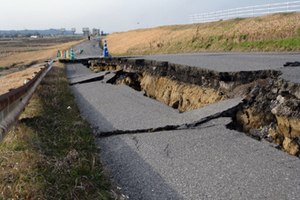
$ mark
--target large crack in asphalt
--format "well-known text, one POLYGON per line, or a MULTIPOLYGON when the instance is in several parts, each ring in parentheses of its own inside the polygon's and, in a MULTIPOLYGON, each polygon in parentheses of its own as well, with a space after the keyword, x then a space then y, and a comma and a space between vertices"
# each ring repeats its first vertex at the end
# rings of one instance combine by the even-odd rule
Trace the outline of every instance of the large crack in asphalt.
MULTIPOLYGON (((161 127, 151 128, 147 129, 127 130, 119 130, 106 132, 102 132, 98 130, 98 127, 93 127, 94 136, 99 137, 107 137, 116 135, 127 134, 149 133, 167 131, 179 130, 192 129, 198 129, 212 127, 216 125, 211 125, 202 127, 201 125, 203 125, 212 120, 221 118, 225 118, 227 117, 231 119, 231 114, 229 113, 234 113, 238 111, 242 105, 242 103, 235 107, 221 113, 209 116, 198 121, 190 124, 173 125, 169 125, 161 127)), ((232 125, 232 121, 225 123, 225 126, 230 129, 231 129, 232 125)))
MULTIPOLYGON (((120 188, 120 192, 128 195, 133 199, 216 199, 222 196, 226 199, 260 199, 268 197, 278 199, 299 199, 299 194, 295 186, 299 185, 299 159, 273 148, 275 144, 253 140, 242 133, 231 129, 236 128, 237 116, 245 120, 240 122, 246 125, 251 125, 251 120, 261 122, 266 115, 258 115, 259 111, 267 113, 271 109, 279 110, 283 106, 297 107, 297 101, 300 96, 298 86, 289 83, 281 82, 274 76, 269 76, 271 72, 262 72, 263 76, 257 78, 254 72, 251 77, 244 73, 236 80, 238 73, 228 79, 221 81, 213 76, 204 76, 212 72, 195 75, 195 79, 200 80, 208 87, 213 86, 232 86, 231 95, 227 94, 229 99, 221 101, 196 109, 184 112, 174 108, 179 106, 183 100, 178 102, 178 106, 167 106, 167 104, 156 101, 156 96, 149 95, 149 91, 142 92, 134 90, 126 85, 113 85, 120 81, 129 85, 137 85, 124 75, 119 79, 111 73, 104 72, 103 78, 98 80, 93 78, 86 82, 81 81, 70 85, 83 117, 89 121, 93 128, 97 144, 101 149, 100 153, 102 162, 107 168, 115 184, 120 188), (236 98, 242 94, 247 94, 242 98, 236 98), (245 81, 245 76, 249 81, 245 81), (240 111, 239 116, 236 111, 240 111)), ((184 71, 186 75, 194 74, 183 67, 181 71, 175 70, 174 74, 181 78, 184 71)), ((147 79, 153 82, 158 83, 161 76, 147 79)), ((131 74, 130 78, 139 79, 139 74, 131 74)), ((90 70, 81 65, 80 70, 90 70)), ((168 92, 164 92, 165 96, 170 96, 168 92)), ((92 71, 86 71, 88 76, 92 71)), ((142 66, 140 72, 146 68, 142 66)), ((73 77, 77 76, 74 71, 73 77)), ((161 67, 156 69, 166 69, 161 67)), ((70 81, 72 77, 68 77, 70 81)))
MULTIPOLYGON (((94 128, 95 135, 98 137, 105 137, 122 134, 128 134, 187 129, 192 129, 213 119, 224 117, 232 117, 232 122, 225 127, 243 132, 248 136, 260 141, 275 142, 277 148, 286 151, 295 156, 300 156, 300 129, 298 124, 300 116, 299 108, 300 102, 299 84, 283 80, 281 76, 281 72, 269 70, 253 72, 219 73, 200 69, 199 75, 201 80, 201 85, 189 83, 189 80, 185 80, 187 71, 193 74, 196 69, 185 66, 177 66, 177 73, 172 75, 172 66, 166 66, 166 63, 155 63, 162 66, 158 71, 162 71, 157 74, 157 68, 146 65, 145 64, 149 63, 143 60, 137 60, 129 65, 127 59, 123 67, 116 65, 120 60, 104 63, 100 60, 94 60, 88 61, 85 60, 77 62, 83 62, 91 69, 85 68, 85 70, 92 70, 99 73, 94 74, 90 71, 84 76, 69 78, 71 87, 76 88, 85 92, 78 84, 93 84, 88 87, 94 87, 100 90, 93 93, 109 94, 113 90, 118 93, 128 90, 128 86, 134 89, 137 94, 136 98, 140 100, 142 97, 146 101, 150 98, 166 104, 171 108, 178 109, 181 113, 171 113, 176 115, 177 121, 167 120, 163 123, 148 116, 144 117, 142 113, 133 106, 132 111, 129 109, 122 110, 127 106, 121 101, 117 101, 118 107, 111 106, 107 111, 102 109, 101 120, 90 119, 95 125, 98 123, 100 128, 94 128), (119 117, 104 116, 114 111, 114 115, 118 115, 117 110, 121 110, 121 116, 127 117, 141 115, 141 117, 133 122, 129 120, 125 120, 119 117), (143 119, 151 121, 152 125, 140 126, 124 126, 119 124, 140 124, 139 120, 143 121, 143 119), (199 112, 189 121, 179 120, 188 116, 192 112, 199 112), (235 97, 239 101, 234 107, 226 107, 229 101, 236 101, 235 97), (226 109, 215 112, 215 106, 220 104, 226 109), (110 128, 104 129, 100 126, 106 126, 105 123, 112 124, 110 128), (209 110, 206 116, 200 116, 205 110, 209 110), (186 81, 183 82, 178 81, 181 77, 186 81), (99 86, 97 82, 103 83, 99 86), (143 63, 145 66, 138 66, 143 63), (103 71, 105 70, 115 70, 113 71, 103 71), (122 87, 118 84, 124 84, 122 87), (124 70, 116 70, 122 68, 124 70), (106 90, 104 85, 107 85, 106 90)), ((169 117, 160 112, 161 105, 154 104, 150 103, 152 108, 158 106, 154 111, 148 114, 158 119, 162 116, 169 117)), ((116 96, 112 95, 111 100, 107 97, 106 102, 124 98, 132 102, 137 99, 127 96, 133 92, 128 92, 128 94, 116 96)), ((98 108, 89 106, 90 113, 98 108)), ((85 97, 91 94, 84 94, 85 97)), ((139 101, 138 105, 144 102, 139 101)), ((145 103, 144 107, 148 107, 145 103)))
MULTIPOLYGON (((91 113, 89 112, 85 117, 90 119, 93 125, 93 131, 96 137, 106 137, 116 135, 124 134, 147 133, 165 131, 189 129, 193 129, 213 119, 225 117, 232 117, 241 107, 243 103, 241 98, 232 99, 223 101, 197 109, 182 113, 175 111, 172 107, 168 107, 163 103, 158 102, 131 88, 125 85, 111 85, 110 83, 115 82, 120 75, 120 70, 116 71, 108 71, 95 74, 90 74, 74 78, 68 78, 72 89, 75 94, 78 104, 86 107, 88 102, 83 102, 82 98, 78 98, 78 92, 83 93, 81 95, 87 98, 87 101, 93 101, 94 97, 88 99, 91 96, 85 88, 94 88, 93 94, 98 94, 103 97, 106 96, 106 100, 97 102, 96 104, 103 104, 110 109, 115 111, 116 116, 111 117, 109 112, 104 111, 108 109, 103 110, 103 106, 96 107, 94 106, 90 106, 104 116, 100 119, 106 118, 109 123, 113 126, 110 128, 106 129, 98 125, 99 120, 94 119, 98 117, 90 117, 91 113), (124 124, 145 123, 148 123, 143 121, 143 117, 138 117, 133 120, 129 120, 123 124, 117 123, 119 119, 128 117, 135 111, 128 109, 123 112, 121 107, 134 106, 135 102, 138 105, 143 103, 142 107, 153 108, 158 105, 160 108, 157 110, 165 109, 168 114, 164 116, 154 114, 154 120, 150 117, 151 125, 131 126, 124 126, 124 124), (112 99, 117 99, 122 100, 109 105, 107 102, 115 101, 112 99), (162 121, 166 120, 165 122, 156 124, 161 116, 162 121), (121 105, 118 109, 114 109, 117 104, 121 105), (128 105, 124 104, 129 97, 128 105), (173 118, 173 120, 167 120, 163 118, 173 118), (130 94, 129 96, 123 95, 125 94, 130 94), (94 84, 93 86, 87 84, 94 84)), ((151 115, 151 113, 146 113, 146 115, 151 115)), ((143 112, 147 112, 147 108, 146 110, 143 112)))

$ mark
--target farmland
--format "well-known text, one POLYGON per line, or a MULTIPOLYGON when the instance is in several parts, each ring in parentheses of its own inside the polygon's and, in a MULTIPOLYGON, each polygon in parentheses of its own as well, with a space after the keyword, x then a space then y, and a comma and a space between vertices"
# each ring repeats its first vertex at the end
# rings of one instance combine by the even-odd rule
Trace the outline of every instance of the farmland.
POLYGON ((4 39, 0 40, 0 84, 1 86, 0 91, 0 95, 7 92, 11 88, 16 88, 21 86, 26 78, 32 78, 32 73, 38 71, 37 67, 44 64, 46 60, 55 58, 58 50, 64 50, 69 49, 76 44, 84 41, 85 37, 50 37, 52 38, 22 39, 4 39))

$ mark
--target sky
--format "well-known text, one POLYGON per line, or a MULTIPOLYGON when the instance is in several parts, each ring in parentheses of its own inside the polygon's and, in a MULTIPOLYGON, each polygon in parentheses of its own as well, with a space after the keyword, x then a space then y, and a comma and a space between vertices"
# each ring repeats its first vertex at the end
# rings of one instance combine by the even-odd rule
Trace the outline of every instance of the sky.
POLYGON ((121 32, 143 28, 149 28, 166 25, 189 24, 188 16, 192 14, 198 14, 218 11, 241 7, 257 5, 280 3, 288 2, 288 0, 197 0, 0 0, 0 30, 22 30, 26 29, 33 30, 41 30, 53 28, 57 29, 64 28, 71 31, 71 28, 76 28, 76 33, 80 33, 84 27, 97 28, 106 33, 121 32))

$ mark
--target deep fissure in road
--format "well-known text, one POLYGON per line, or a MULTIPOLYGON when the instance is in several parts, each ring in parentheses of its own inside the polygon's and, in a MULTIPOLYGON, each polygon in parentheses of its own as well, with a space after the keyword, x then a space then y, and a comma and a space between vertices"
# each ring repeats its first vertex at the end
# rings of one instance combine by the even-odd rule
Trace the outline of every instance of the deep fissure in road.
POLYGON ((111 80, 110 83, 118 85, 121 84, 125 84, 131 87, 136 90, 140 91, 144 91, 146 96, 156 100, 162 102, 175 109, 177 109, 181 112, 184 112, 200 108, 207 105, 221 101, 227 99, 226 95, 221 91, 216 90, 212 88, 206 88, 199 86, 180 83, 176 81, 171 80, 165 77, 160 77, 156 78, 152 76, 145 73, 130 73, 122 71, 116 74, 116 77, 111 80))
MULTIPOLYGON (((139 91, 144 91, 146 96, 155 99, 183 112, 199 108, 222 100, 240 97, 244 98, 243 104, 240 109, 217 117, 231 117, 234 122, 228 126, 245 133, 251 137, 261 141, 268 141, 277 144, 280 149, 298 157, 300 156, 300 141, 299 137, 300 133, 300 85, 298 84, 285 81, 280 78, 281 72, 272 70, 241 72, 217 72, 209 70, 172 64, 165 62, 161 62, 142 60, 112 59, 113 58, 105 59, 89 60, 89 67, 95 72, 110 70, 122 69, 108 82, 114 84, 125 84, 139 91)), ((178 126, 170 127, 161 127, 156 130, 172 130, 180 128, 178 126)), ((148 129, 146 130, 138 130, 138 132, 153 132, 157 129, 148 129)), ((115 133, 102 133, 106 136, 123 132, 118 131, 115 133)))

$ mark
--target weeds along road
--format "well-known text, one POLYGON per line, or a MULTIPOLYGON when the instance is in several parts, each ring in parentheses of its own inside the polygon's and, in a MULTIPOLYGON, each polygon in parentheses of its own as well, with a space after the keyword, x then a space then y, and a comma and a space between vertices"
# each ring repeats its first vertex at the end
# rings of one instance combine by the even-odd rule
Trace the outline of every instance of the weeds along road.
MULTIPOLYGON (((90 83, 76 84, 71 87, 82 114, 95 128, 96 132, 112 133, 110 137, 98 137, 97 142, 101 150, 101 158, 107 167, 116 185, 121 188, 121 193, 129 196, 129 199, 300 199, 300 159, 276 149, 273 144, 260 142, 250 138, 243 133, 227 129, 226 125, 231 122, 231 118, 221 117, 217 114, 237 106, 242 99, 227 100, 185 113, 180 113, 164 104, 148 98, 142 94, 124 85, 111 85, 101 81, 95 81, 90 83), (179 130, 151 132, 138 131, 144 129, 149 129, 166 126, 167 125, 179 125, 179 130), (182 124, 192 124, 203 119, 210 119, 192 129, 188 129, 182 124), (122 130, 123 134, 113 134, 115 130, 122 130), (136 130, 134 134, 128 132, 136 130)), ((227 63, 217 60, 228 55, 232 65, 237 67, 236 70, 253 70, 258 66, 273 69, 278 69, 287 61, 297 61, 295 55, 259 54, 252 56, 237 54, 199 54, 197 55, 186 55, 187 61, 185 61, 185 55, 175 56, 151 56, 142 58, 160 59, 164 60, 168 57, 172 57, 172 62, 189 62, 197 63, 198 56, 213 68, 220 68, 227 63), (277 57, 282 55, 282 61, 277 57), (257 58, 261 56, 261 63, 257 58)), ((67 78, 71 78, 88 76, 92 73, 84 66, 80 64, 66 64, 67 78)), ((87 41, 85 45, 92 41, 87 41)))

